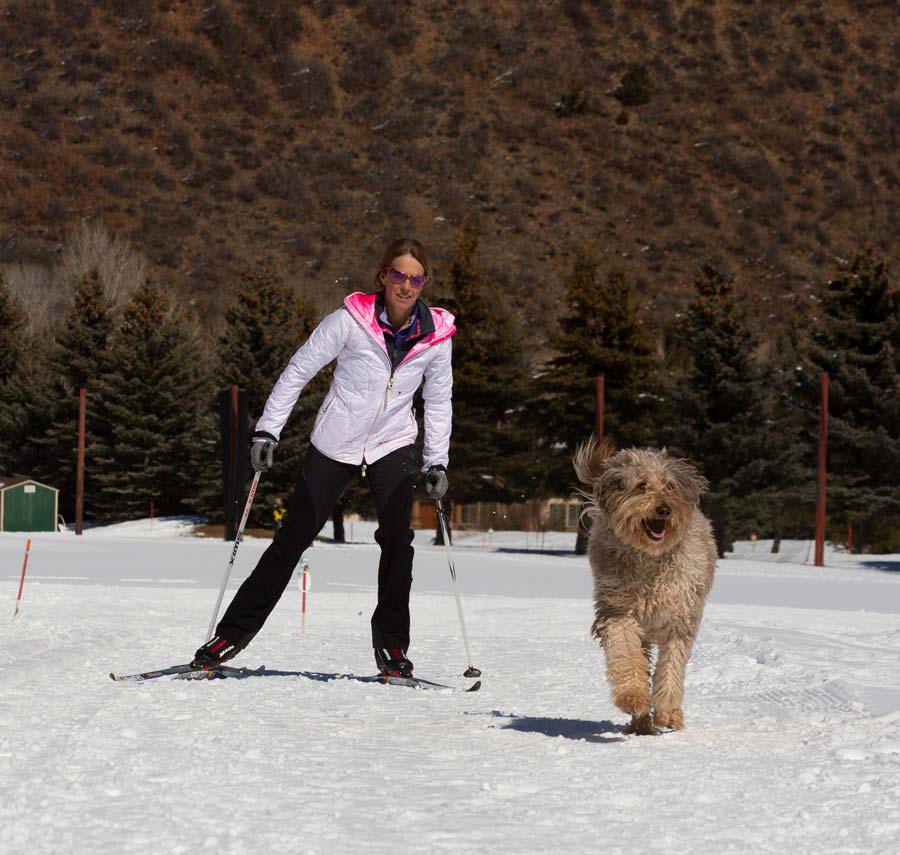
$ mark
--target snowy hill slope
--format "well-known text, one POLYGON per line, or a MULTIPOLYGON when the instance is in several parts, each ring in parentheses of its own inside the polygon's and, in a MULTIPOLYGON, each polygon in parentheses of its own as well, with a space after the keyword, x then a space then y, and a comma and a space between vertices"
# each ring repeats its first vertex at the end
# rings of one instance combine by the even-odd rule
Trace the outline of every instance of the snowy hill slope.
MULTIPOLYGON (((484 687, 475 695, 452 695, 299 677, 262 677, 202 684, 163 680, 141 686, 114 684, 105 676, 185 661, 201 641, 230 550, 226 544, 162 534, 159 527, 152 538, 110 530, 34 537, 22 614, 11 620, 25 536, 0 536, 0 655, 0 853, 441 853, 621 852, 894 853, 900 824, 900 556, 839 557, 827 569, 741 557, 722 560, 686 680, 686 731, 650 738, 624 736, 625 717, 609 703, 601 651, 587 635, 591 619, 590 580, 585 558, 458 544, 457 561, 475 664, 484 671, 484 687)), ((374 604, 376 546, 362 543, 344 547, 318 544, 308 552, 313 578, 305 637, 300 635, 299 588, 294 581, 268 623, 237 663, 301 672, 372 672, 368 619, 374 604)), ((443 550, 423 544, 417 547, 411 656, 424 677, 461 684, 465 661, 443 550)), ((239 551, 232 591, 267 544, 248 540, 239 551)))

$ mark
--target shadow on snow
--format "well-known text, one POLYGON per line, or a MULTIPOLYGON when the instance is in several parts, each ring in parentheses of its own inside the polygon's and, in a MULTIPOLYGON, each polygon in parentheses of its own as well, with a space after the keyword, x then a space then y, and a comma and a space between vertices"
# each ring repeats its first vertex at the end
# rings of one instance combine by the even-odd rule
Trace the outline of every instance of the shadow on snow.
POLYGON ((488 714, 497 719, 505 719, 501 724, 491 726, 522 732, 539 734, 553 738, 559 738, 598 743, 609 743, 625 741, 626 725, 613 723, 607 720, 600 721, 513 715, 495 710, 488 714))
POLYGON ((886 572, 900 572, 900 561, 880 560, 874 560, 870 561, 864 560, 861 562, 865 567, 886 572))

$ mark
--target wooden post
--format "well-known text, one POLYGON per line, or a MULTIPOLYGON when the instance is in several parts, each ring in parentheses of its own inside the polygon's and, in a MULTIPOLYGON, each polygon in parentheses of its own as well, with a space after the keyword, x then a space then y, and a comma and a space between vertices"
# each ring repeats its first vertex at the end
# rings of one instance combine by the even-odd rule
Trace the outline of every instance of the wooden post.
POLYGON ((852 523, 848 523, 847 546, 847 553, 852 555, 853 537, 853 527, 852 523))
POLYGON ((815 566, 824 566, 824 547, 826 516, 826 460, 828 417, 828 404, 829 376, 828 372, 823 372, 821 376, 820 421, 820 434, 818 460, 818 487, 816 513, 815 555, 815 566))
POLYGON ((596 399, 597 403, 596 414, 596 438, 598 443, 602 443, 604 436, 604 418, 605 374, 599 374, 596 380, 596 399))
POLYGON ((79 395, 78 445, 77 456, 75 528, 76 535, 83 534, 84 474, 86 403, 86 389, 81 387, 79 395))

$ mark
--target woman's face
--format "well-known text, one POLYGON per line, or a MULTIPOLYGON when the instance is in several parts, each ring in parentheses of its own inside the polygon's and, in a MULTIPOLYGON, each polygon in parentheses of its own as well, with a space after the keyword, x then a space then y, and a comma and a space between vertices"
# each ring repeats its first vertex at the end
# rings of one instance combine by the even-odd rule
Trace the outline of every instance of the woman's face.
POLYGON ((398 316, 406 318, 412 310, 425 282, 425 270, 421 263, 410 254, 393 258, 389 267, 381 272, 380 280, 384 288, 385 302, 389 315, 398 316))

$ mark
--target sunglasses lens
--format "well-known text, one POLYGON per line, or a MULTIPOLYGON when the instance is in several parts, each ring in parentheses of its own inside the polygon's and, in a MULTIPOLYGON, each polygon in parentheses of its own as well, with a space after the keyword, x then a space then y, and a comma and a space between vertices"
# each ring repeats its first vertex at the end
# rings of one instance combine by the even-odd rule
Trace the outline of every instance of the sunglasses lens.
POLYGON ((393 268, 387 268, 390 281, 394 284, 402 284, 408 279, 411 285, 416 288, 421 288, 427 278, 423 275, 412 275, 406 274, 393 268))

